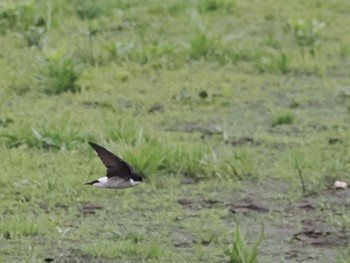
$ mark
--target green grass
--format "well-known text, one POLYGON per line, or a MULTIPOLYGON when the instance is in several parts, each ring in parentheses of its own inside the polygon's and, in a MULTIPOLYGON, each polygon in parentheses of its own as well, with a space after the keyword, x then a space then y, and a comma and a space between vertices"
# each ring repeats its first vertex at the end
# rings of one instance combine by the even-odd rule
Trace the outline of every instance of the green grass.
POLYGON ((264 237, 264 227, 261 228, 261 232, 260 235, 251 247, 248 247, 245 239, 244 234, 241 233, 237 224, 236 228, 234 241, 226 248, 225 253, 225 254, 229 256, 230 260, 231 263, 254 263, 258 262, 258 249, 264 237))
POLYGON ((332 188, 335 180, 349 181, 349 75, 350 39, 348 10, 350 6, 343 1, 260 1, 224 0, 182 1, 139 0, 67 1, 18 0, 0 2, 0 155, 1 177, 0 262, 40 262, 49 257, 58 262, 246 262, 258 258, 260 262, 287 262, 296 250, 298 261, 328 262, 338 260, 339 251, 345 251, 339 262, 346 262, 346 251, 339 239, 348 241, 345 236, 333 236, 333 232, 327 234, 335 242, 318 246, 292 238, 309 220, 318 218, 337 233, 349 234, 350 224, 346 210, 346 191, 334 192, 332 188), (111 191, 84 186, 84 183, 105 175, 105 168, 89 145, 89 140, 98 143, 130 162, 146 178, 145 183, 123 191, 111 191), (249 201, 270 208, 266 213, 249 209, 234 213, 236 203, 249 201), (265 224, 264 239, 257 249, 257 244, 260 222, 265 224), (307 211, 300 204, 309 200, 318 205, 307 211), (226 234, 237 226, 234 241, 226 234))
POLYGON ((316 52, 318 47, 321 43, 321 34, 324 29, 326 25, 324 22, 313 19, 312 21, 299 18, 300 19, 290 19, 288 22, 288 27, 292 32, 294 36, 297 43, 301 49, 303 55, 305 55, 305 48, 312 56, 316 56, 316 52))
POLYGON ((46 63, 45 67, 41 73, 38 77, 47 92, 50 93, 56 94, 69 91, 74 92, 79 91, 79 86, 75 83, 79 80, 80 73, 75 63, 72 58, 67 57, 64 50, 57 50, 57 51, 49 53, 44 54, 46 63))
POLYGON ((339 252, 338 256, 335 262, 340 263, 345 263, 349 262, 350 250, 348 246, 346 248, 339 252))
POLYGON ((108 241, 95 243, 87 246, 83 248, 83 252, 97 258, 109 258, 111 259, 122 258, 126 256, 131 259, 136 261, 144 259, 148 260, 155 260, 157 261, 162 259, 162 254, 163 252, 161 246, 156 242, 132 240, 127 239, 123 241, 108 241))
POLYGON ((55 150, 59 150, 72 149, 75 144, 79 144, 87 141, 89 137, 92 137, 87 134, 82 134, 77 125, 74 129, 69 123, 69 114, 68 114, 62 116, 59 120, 51 123, 46 123, 41 127, 37 128, 26 126, 21 127, 17 130, 8 131, 1 134, 0 133, 0 137, 6 142, 7 147, 28 148, 36 148, 45 150, 51 149, 55 150))
POLYGON ((24 2, 17 5, 8 1, 3 3, 3 8, 0 14, 0 22, 2 26, 1 29, 2 33, 15 32, 19 35, 18 36, 24 40, 28 46, 35 46, 41 48, 42 44, 42 40, 45 35, 46 31, 47 21, 44 12, 39 5, 32 1, 24 2))
POLYGON ((36 218, 31 218, 31 219, 27 217, 17 216, 7 217, 5 216, 1 218, 0 231, 1 235, 5 238, 11 239, 12 236, 22 236, 37 235, 39 232, 39 226, 40 224, 34 219, 36 218))
POLYGON ((271 125, 273 126, 284 125, 293 124, 295 117, 293 113, 288 111, 284 111, 286 112, 280 112, 276 114, 273 118, 272 123, 271 125))

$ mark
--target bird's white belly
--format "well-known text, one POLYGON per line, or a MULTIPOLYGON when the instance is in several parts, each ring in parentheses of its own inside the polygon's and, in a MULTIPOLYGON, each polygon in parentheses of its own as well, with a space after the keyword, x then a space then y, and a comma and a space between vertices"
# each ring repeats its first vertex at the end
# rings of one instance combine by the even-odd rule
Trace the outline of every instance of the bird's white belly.
POLYGON ((102 177, 96 180, 99 182, 94 183, 93 186, 103 188, 108 188, 121 189, 125 188, 132 187, 139 184, 140 183, 139 181, 135 181, 132 179, 131 179, 128 181, 118 180, 114 180, 111 178, 106 177, 102 177))
POLYGON ((139 181, 135 181, 132 179, 130 179, 130 183, 132 187, 133 186, 140 184, 138 183, 142 183, 139 181))
POLYGON ((102 177, 96 180, 99 182, 94 183, 93 186, 98 187, 105 188, 107 187, 107 183, 108 179, 107 177, 102 177))

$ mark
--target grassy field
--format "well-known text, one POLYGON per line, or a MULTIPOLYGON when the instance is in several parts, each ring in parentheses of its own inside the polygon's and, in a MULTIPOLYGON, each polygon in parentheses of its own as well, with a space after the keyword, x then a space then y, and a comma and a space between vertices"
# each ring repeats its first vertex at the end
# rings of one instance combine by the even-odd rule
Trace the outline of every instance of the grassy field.
POLYGON ((350 262, 350 195, 348 190, 338 191, 334 189, 334 180, 350 181, 350 30, 350 1, 208 0, 180 1, 102 0, 46 1, 5 0, 0 3, 0 248, 0 262, 153 262, 228 262, 237 263, 300 262, 350 262), (84 186, 85 182, 104 176, 106 170, 87 141, 96 142, 127 160, 146 178, 146 182, 134 188, 122 190, 107 190, 84 186))

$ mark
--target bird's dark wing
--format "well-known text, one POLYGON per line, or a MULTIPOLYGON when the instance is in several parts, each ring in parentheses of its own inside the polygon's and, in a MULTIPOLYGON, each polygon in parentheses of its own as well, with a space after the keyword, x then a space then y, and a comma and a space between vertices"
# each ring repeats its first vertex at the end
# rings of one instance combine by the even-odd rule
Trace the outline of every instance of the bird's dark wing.
POLYGON ((126 162, 117 156, 101 146, 91 142, 89 142, 90 146, 93 147, 102 161, 107 168, 107 177, 120 176, 120 177, 129 178, 132 173, 134 173, 134 168, 126 162))

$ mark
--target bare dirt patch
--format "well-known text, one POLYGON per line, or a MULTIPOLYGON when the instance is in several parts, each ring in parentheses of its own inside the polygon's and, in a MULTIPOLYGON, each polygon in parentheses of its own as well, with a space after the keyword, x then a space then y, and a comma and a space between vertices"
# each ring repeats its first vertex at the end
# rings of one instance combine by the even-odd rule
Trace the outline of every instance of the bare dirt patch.
POLYGON ((247 234, 248 240, 253 241, 259 233, 263 224, 265 231, 265 238, 260 248, 260 256, 267 262, 280 262, 281 258, 287 262, 329 262, 336 259, 336 252, 348 244, 350 237, 350 230, 335 224, 330 219, 330 215, 334 214, 339 215, 349 207, 350 194, 348 190, 327 189, 304 197, 290 199, 285 192, 289 186, 282 182, 260 184, 249 181, 243 183, 243 192, 228 195, 230 199, 221 198, 207 199, 194 199, 190 197, 182 197, 176 201, 184 208, 193 212, 205 209, 227 209, 228 215, 224 220, 230 225, 234 219, 247 234))

